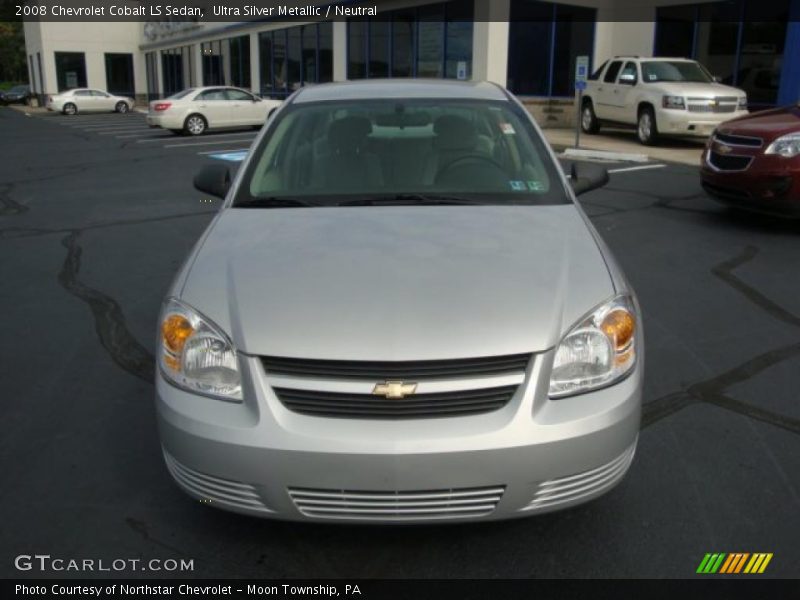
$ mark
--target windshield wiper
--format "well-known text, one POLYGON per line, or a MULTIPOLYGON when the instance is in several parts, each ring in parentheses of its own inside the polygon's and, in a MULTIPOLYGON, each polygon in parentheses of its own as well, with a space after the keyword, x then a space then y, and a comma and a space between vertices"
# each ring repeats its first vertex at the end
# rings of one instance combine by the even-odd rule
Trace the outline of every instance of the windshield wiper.
POLYGON ((319 205, 307 201, 294 198, 271 196, 273 197, 255 198, 240 201, 233 205, 233 208, 272 208, 295 207, 310 207, 319 205))
POLYGON ((455 196, 436 194, 421 194, 409 193, 407 194, 385 195, 379 195, 339 202, 338 206, 356 206, 379 205, 393 206, 414 205, 480 205, 485 203, 483 202, 455 196))

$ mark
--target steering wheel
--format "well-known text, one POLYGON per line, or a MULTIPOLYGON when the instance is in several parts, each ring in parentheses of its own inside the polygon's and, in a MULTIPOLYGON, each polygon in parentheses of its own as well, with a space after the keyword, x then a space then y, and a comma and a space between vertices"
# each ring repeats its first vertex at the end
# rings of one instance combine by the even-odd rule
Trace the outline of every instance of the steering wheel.
POLYGON ((438 171, 435 179, 438 182, 446 172, 463 163, 485 163, 490 165, 497 169, 504 174, 506 172, 503 166, 491 157, 481 154, 467 154, 459 157, 441 167, 438 171))

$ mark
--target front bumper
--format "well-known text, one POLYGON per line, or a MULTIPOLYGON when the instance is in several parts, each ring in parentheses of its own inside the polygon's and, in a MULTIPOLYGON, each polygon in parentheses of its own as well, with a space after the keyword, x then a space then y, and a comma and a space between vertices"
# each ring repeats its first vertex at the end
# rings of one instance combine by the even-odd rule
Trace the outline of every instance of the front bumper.
POLYGON ((767 156, 760 152, 748 152, 753 158, 749 166, 743 171, 722 171, 713 167, 708 161, 709 148, 702 154, 701 178, 703 188, 715 199, 727 205, 752 211, 781 216, 800 217, 800 161, 796 159, 787 159, 777 156, 767 156))
POLYGON ((727 121, 749 114, 747 110, 739 110, 729 113, 698 113, 685 110, 678 110, 659 108, 656 114, 656 120, 659 133, 667 135, 675 135, 699 137, 709 137, 716 127, 727 121))
POLYGON ((167 468, 182 489, 201 503, 245 514, 291 520, 385 522, 427 522, 433 520, 492 520, 518 517, 574 506, 603 494, 621 480, 633 459, 640 423, 643 352, 635 369, 626 379, 608 388, 561 400, 549 401, 544 373, 549 373, 553 352, 535 355, 517 392, 506 407, 484 415, 392 421, 311 417, 289 411, 276 397, 258 358, 241 356, 246 402, 230 403, 185 392, 168 384, 159 373, 156 384, 158 422, 167 468))

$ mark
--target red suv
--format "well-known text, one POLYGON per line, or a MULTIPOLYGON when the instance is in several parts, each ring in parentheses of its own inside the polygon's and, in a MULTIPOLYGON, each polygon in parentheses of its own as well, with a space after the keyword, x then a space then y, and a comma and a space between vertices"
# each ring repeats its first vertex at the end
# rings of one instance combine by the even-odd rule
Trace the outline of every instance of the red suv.
POLYGON ((760 212, 800 217, 800 104, 756 113, 722 123, 709 139, 702 156, 701 176, 704 189, 717 199, 729 205, 760 212))

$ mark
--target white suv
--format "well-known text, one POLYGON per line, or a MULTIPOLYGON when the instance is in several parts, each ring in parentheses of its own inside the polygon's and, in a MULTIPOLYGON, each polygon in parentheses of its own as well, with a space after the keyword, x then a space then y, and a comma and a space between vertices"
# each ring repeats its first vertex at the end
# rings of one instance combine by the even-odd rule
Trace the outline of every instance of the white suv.
POLYGON ((744 91, 720 83, 701 65, 695 61, 677 58, 646 58, 617 56, 601 65, 590 77, 581 105, 581 127, 585 133, 597 133, 602 123, 635 125, 639 142, 649 145, 656 143, 660 135, 708 136, 719 123, 747 114, 747 97, 744 91))

